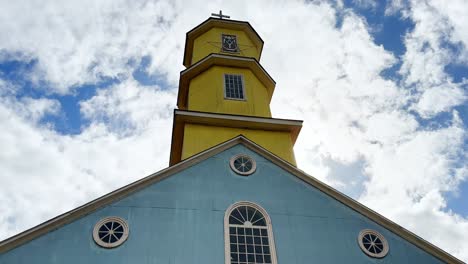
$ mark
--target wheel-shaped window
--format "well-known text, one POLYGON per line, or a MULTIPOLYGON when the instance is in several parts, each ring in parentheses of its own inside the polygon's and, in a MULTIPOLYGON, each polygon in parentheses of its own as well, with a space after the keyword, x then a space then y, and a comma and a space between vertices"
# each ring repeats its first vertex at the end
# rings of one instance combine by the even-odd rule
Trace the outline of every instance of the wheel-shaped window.
POLYGON ((382 258, 386 256, 389 250, 389 247, 385 237, 376 231, 367 229, 361 231, 358 237, 358 242, 361 250, 369 256, 377 258, 382 258))
POLYGON ((96 243, 101 246, 107 248, 111 248, 116 247, 122 244, 127 239, 129 232, 128 225, 125 220, 119 217, 106 217, 98 222, 95 226, 93 230, 93 238, 96 243))
POLYGON ((248 175, 253 173, 256 169, 256 164, 255 160, 248 156, 243 154, 241 154, 235 156, 231 158, 230 163, 231 168, 238 174, 243 175, 248 175))
POLYGON ((276 264, 276 257, 271 222, 265 210, 258 205, 248 202, 240 202, 233 205, 226 211, 225 222, 226 264, 261 263, 269 263, 276 264))

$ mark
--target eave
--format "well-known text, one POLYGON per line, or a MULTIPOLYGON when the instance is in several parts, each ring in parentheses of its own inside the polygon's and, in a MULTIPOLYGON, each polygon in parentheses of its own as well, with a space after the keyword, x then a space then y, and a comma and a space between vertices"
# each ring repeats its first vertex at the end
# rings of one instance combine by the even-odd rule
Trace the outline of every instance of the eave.
POLYGON ((224 114, 200 112, 194 111, 179 110, 175 109, 174 112, 172 139, 170 159, 169 165, 171 166, 181 161, 183 144, 184 128, 186 123, 221 127, 242 128, 248 128, 254 130, 277 131, 289 132, 291 137, 292 144, 294 145, 302 127, 302 121, 298 120, 281 119, 250 116, 224 114))
POLYGON ((178 97, 177 100, 177 106, 181 109, 187 109, 188 100, 187 102, 188 96, 190 80, 213 66, 221 66, 250 69, 262 84, 267 88, 268 94, 268 99, 271 100, 276 83, 273 79, 257 60, 253 58, 236 56, 219 54, 212 53, 180 73, 178 97))
POLYGON ((193 51, 193 45, 196 38, 209 30, 214 27, 231 29, 236 30, 241 30, 245 32, 248 36, 255 44, 259 49, 259 59, 260 59, 263 47, 264 42, 259 35, 252 26, 248 22, 244 21, 231 20, 214 18, 209 18, 203 22, 188 32, 187 31, 185 46, 183 64, 186 67, 190 67, 191 63, 193 51))

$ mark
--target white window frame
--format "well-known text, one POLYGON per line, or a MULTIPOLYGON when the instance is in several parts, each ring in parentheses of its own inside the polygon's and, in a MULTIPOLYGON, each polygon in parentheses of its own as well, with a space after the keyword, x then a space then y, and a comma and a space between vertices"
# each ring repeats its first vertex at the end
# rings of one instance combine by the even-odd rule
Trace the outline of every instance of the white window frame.
POLYGON ((374 230, 370 229, 364 229, 359 233, 358 238, 358 242, 359 246, 364 253, 369 256, 375 258, 383 258, 388 254, 389 250, 389 245, 385 237, 380 233, 374 230), (381 240, 383 249, 380 253, 374 253, 369 251, 363 243, 363 237, 368 234, 370 234, 377 237, 381 240))
POLYGON ((224 99, 228 100, 247 101, 246 89, 245 86, 244 77, 242 74, 232 73, 224 73, 223 78, 223 87, 224 99), (226 77, 228 75, 240 76, 242 88, 243 98, 235 98, 227 97, 226 77))
POLYGON ((127 239, 129 235, 129 228, 128 224, 126 220, 120 217, 114 216, 108 216, 110 217, 105 217, 96 223, 93 229, 93 239, 97 245, 98 245, 105 248, 114 248, 119 246, 124 243, 127 239), (123 232, 122 237, 118 240, 112 243, 108 243, 102 240, 99 236, 99 230, 103 224, 104 224, 111 221, 119 223, 122 227, 123 228, 123 232))
POLYGON ((270 248, 271 260, 271 264, 277 264, 276 248, 275 246, 272 228, 271 220, 266 210, 259 205, 255 203, 247 201, 240 201, 233 204, 226 210, 224 220, 224 226, 225 248, 225 264, 231 264, 230 240, 229 219, 232 211, 238 207, 243 206, 248 206, 254 208, 262 213, 266 221, 268 238, 270 248))
POLYGON ((251 157, 245 154, 240 154, 233 156, 230 160, 230 166, 233 171, 238 174, 243 176, 247 176, 254 173, 256 170, 256 161, 251 157), (249 171, 243 172, 234 167, 234 162, 241 157, 245 157, 243 158, 249 159, 252 164, 252 168, 249 171))

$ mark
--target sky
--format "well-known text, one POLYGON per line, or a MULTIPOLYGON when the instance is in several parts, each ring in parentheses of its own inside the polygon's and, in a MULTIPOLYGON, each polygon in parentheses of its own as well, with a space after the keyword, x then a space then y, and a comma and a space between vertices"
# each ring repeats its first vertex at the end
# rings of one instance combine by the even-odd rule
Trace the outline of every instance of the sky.
POLYGON ((278 83, 271 104, 273 117, 305 120, 295 148, 298 167, 462 260, 468 263, 468 143, 467 136, 468 112, 467 99, 468 75, 468 0, 374 1, 370 0, 326 1, 261 0, 255 1, 130 1, 116 0, 44 1, 0 0, 0 177, 0 241, 168 166, 173 110, 176 106, 179 73, 184 69, 182 63, 185 33, 221 9, 233 19, 249 21, 266 43, 260 63, 278 83))

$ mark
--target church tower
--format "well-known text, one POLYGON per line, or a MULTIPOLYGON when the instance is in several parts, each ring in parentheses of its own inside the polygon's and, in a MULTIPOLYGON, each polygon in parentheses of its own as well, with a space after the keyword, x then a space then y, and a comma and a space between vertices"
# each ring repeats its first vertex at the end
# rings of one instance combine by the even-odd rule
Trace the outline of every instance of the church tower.
POLYGON ((223 15, 220 10, 220 14, 211 14, 220 18, 211 17, 187 33, 183 64, 187 68, 180 73, 179 89, 177 101, 178 108, 174 112, 174 116, 170 160, 171 166, 194 155, 237 136, 242 135, 263 147, 279 157, 295 166, 293 147, 302 126, 302 121, 272 118, 270 107, 270 103, 275 87, 275 81, 261 65, 260 60, 264 42, 255 30, 248 22, 224 19, 230 17, 223 15))

